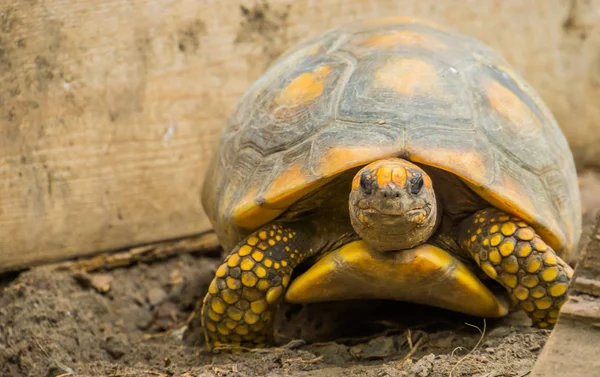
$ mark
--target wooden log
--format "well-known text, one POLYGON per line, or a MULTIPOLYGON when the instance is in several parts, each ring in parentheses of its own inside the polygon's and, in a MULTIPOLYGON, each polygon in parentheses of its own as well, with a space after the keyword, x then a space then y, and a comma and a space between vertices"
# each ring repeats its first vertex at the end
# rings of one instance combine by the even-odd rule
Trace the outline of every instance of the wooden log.
POLYGON ((238 98, 279 54, 299 40, 336 25, 360 18, 390 15, 413 15, 435 19, 481 39, 500 51, 538 89, 562 123, 582 163, 600 160, 600 134, 589 132, 600 119, 595 99, 600 97, 599 44, 599 0, 585 2, 500 0, 439 1, 435 0, 277 0, 263 1, 235 0, 107 0, 0 0, 0 271, 201 233, 210 228, 198 198, 205 168, 217 142, 219 131, 238 98))

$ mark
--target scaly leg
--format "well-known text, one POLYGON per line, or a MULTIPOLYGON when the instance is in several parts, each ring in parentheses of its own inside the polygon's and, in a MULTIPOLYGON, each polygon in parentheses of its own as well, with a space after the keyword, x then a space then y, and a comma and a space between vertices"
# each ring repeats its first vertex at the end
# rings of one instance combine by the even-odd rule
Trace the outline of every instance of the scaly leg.
POLYGON ((489 208, 478 212, 463 221, 459 229, 459 244, 468 251, 485 273, 505 287, 532 319, 534 326, 542 328, 551 328, 556 321, 561 307, 567 298, 567 290, 573 271, 535 232, 529 225, 518 218, 504 213, 494 208, 489 208))
POLYGON ((204 299, 201 315, 208 349, 217 352, 221 350, 239 351, 244 348, 261 348, 272 341, 272 324, 274 313, 289 283, 293 269, 314 252, 307 246, 307 237, 287 225, 275 223, 263 227, 250 235, 235 248, 219 267, 204 299))

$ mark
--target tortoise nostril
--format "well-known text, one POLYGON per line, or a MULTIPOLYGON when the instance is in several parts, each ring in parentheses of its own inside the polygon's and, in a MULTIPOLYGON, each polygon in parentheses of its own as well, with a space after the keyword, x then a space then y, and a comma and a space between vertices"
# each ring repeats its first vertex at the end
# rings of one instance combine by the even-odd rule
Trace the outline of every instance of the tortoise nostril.
POLYGON ((400 197, 400 193, 397 192, 395 195, 395 198, 399 198, 400 197))

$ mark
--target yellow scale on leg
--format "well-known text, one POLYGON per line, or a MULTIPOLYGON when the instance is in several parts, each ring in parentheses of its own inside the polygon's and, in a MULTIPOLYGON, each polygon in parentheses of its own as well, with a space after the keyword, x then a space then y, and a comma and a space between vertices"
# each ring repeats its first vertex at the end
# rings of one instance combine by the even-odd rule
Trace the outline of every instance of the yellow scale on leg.
POLYGON ((272 325, 274 311, 289 283, 293 268, 309 255, 294 248, 296 232, 279 224, 266 226, 253 233, 236 247, 217 270, 203 301, 202 318, 208 349, 215 351, 229 350, 238 351, 244 348, 261 348, 271 341, 272 325))
POLYGON ((568 284, 573 274, 573 269, 560 258, 535 232, 528 224, 516 217, 510 216, 495 209, 486 209, 479 212, 464 221, 461 227, 461 245, 470 252, 477 263, 488 276, 494 279, 504 286, 531 318, 534 324, 541 328, 550 328, 556 322, 560 308, 565 301, 568 284))

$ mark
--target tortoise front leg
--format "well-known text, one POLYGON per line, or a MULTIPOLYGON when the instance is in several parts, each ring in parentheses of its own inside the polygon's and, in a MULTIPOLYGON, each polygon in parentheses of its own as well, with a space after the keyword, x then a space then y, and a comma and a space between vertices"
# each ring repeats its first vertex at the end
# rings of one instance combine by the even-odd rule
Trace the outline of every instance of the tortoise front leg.
POLYGON ((201 316, 208 349, 217 352, 221 350, 239 351, 244 348, 261 348, 272 341, 272 327, 274 313, 289 283, 293 269, 313 253, 312 249, 304 247, 307 243, 307 236, 287 225, 279 224, 265 225, 249 236, 234 248, 223 264, 219 267, 204 299, 201 316))
POLYGON ((542 328, 551 328, 557 319, 560 308, 567 299, 567 288, 573 271, 535 232, 531 227, 520 219, 502 212, 494 208, 489 208, 478 212, 463 221, 459 229, 459 244, 471 255, 486 274, 500 283, 519 303, 532 319, 534 326, 542 328))

